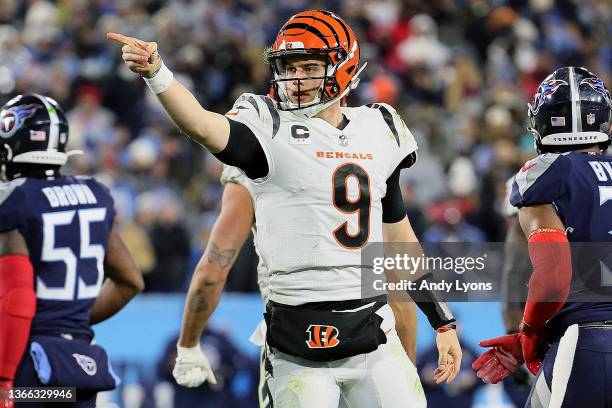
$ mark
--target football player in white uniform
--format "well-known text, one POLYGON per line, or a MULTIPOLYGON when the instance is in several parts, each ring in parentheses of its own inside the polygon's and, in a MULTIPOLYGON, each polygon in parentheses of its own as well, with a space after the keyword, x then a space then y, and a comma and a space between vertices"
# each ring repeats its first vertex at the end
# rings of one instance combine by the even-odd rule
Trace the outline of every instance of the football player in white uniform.
MULTIPOLYGON (((224 187, 221 211, 212 229, 206 249, 195 270, 186 300, 179 344, 190 346, 197 345, 204 328, 219 302, 228 274, 251 230, 255 237, 253 201, 251 193, 252 183, 241 170, 232 166, 225 166, 220 180, 224 187)), ((416 330, 417 326, 416 309, 414 303, 390 296, 389 303, 396 319, 396 329, 405 352, 415 364, 416 346, 416 330)), ((271 397, 265 374, 265 342, 266 332, 265 321, 262 320, 251 336, 250 341, 261 348, 260 359, 260 378, 258 393, 260 408, 268 408, 273 406, 271 397)), ((189 387, 200 386, 213 372, 206 373, 189 361, 184 362, 181 358, 177 363, 173 373, 178 383, 189 387)), ((268 272, 260 259, 257 268, 257 279, 264 306, 268 299, 268 272)))
MULTIPOLYGON (((418 242, 404 211, 399 182, 400 171, 416 161, 416 141, 392 106, 375 104, 353 108, 341 108, 340 100, 356 87, 360 71, 358 43, 350 27, 334 13, 316 10, 298 13, 285 24, 267 54, 273 76, 271 96, 243 94, 225 116, 205 110, 162 62, 155 43, 111 33, 107 37, 122 43, 123 60, 131 70, 142 75, 176 125, 191 138, 205 147, 224 163, 238 167, 252 180, 258 253, 269 274, 269 298, 265 315, 268 330, 266 335, 269 381, 275 406, 336 407, 342 402, 352 407, 420 407, 426 404, 414 366, 403 352, 396 332, 393 314, 384 296, 362 299, 361 291, 362 247, 371 242, 418 242)), ((453 380, 459 371, 461 351, 453 325, 454 319, 447 307, 428 291, 412 291, 411 295, 438 333, 436 339, 440 355, 435 378, 439 382, 453 380)), ((177 362, 183 364, 192 362, 205 374, 211 372, 200 351, 179 344, 177 362)))

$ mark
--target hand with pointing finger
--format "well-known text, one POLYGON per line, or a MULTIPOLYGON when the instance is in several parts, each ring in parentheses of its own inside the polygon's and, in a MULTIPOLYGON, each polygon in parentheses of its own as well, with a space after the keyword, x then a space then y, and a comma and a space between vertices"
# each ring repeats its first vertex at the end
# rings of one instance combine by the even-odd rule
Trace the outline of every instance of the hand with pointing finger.
POLYGON ((127 67, 132 71, 146 78, 150 78, 154 76, 161 67, 161 58, 157 51, 157 42, 147 42, 133 37, 129 37, 118 33, 108 32, 107 38, 123 44, 122 51, 122 58, 127 67))

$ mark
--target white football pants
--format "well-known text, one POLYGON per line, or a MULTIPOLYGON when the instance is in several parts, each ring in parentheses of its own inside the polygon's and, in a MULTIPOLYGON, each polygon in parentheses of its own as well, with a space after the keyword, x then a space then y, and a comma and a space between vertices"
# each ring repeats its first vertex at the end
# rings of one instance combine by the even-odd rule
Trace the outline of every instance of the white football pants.
POLYGON ((273 369, 273 375, 266 374, 274 408, 336 408, 340 407, 353 408, 419 408, 426 407, 426 401, 417 371, 405 352, 395 329, 395 320, 390 306, 386 305, 377 312, 385 319, 380 326, 387 334, 387 343, 379 346, 376 351, 339 360, 324 362, 310 361, 268 348, 267 355, 273 369))

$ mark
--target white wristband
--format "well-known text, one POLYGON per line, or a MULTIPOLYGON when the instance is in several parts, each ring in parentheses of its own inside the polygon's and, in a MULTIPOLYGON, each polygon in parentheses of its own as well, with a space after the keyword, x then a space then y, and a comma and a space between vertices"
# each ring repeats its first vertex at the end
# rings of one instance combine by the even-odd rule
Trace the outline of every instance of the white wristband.
POLYGON ((195 345, 197 346, 189 347, 185 347, 179 346, 177 343, 177 354, 182 357, 188 357, 197 356, 201 354, 201 351, 200 344, 195 345))
POLYGON ((161 61, 161 66, 158 72, 151 78, 144 78, 147 85, 152 92, 157 95, 165 91, 169 88, 172 83, 173 79, 173 73, 165 65, 163 61, 161 61))

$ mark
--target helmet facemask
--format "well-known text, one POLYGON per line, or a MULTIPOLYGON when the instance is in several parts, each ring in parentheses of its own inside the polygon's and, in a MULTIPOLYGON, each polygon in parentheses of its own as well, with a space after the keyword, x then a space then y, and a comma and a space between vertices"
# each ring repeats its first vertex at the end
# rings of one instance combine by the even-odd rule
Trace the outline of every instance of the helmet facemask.
MULTIPOLYGON (((349 84, 343 91, 336 77, 337 72, 345 63, 349 61, 358 46, 355 41, 353 47, 349 55, 340 47, 323 50, 319 49, 307 49, 283 50, 268 53, 267 57, 273 77, 271 82, 274 97, 280 110, 291 111, 305 117, 311 117, 347 95, 352 89, 356 88, 359 81, 358 77, 366 63, 354 74, 349 84), (292 60, 301 61, 310 59, 324 62, 324 75, 306 76, 299 75, 290 77, 290 71, 292 60), (303 102, 299 100, 292 102, 292 93, 310 92, 316 89, 316 95, 311 100, 303 102), (304 81, 313 81, 318 79, 320 84, 316 88, 304 89, 304 81), (296 88, 291 90, 291 84, 295 82, 296 88)), ((307 70, 309 64, 305 64, 307 70)))

